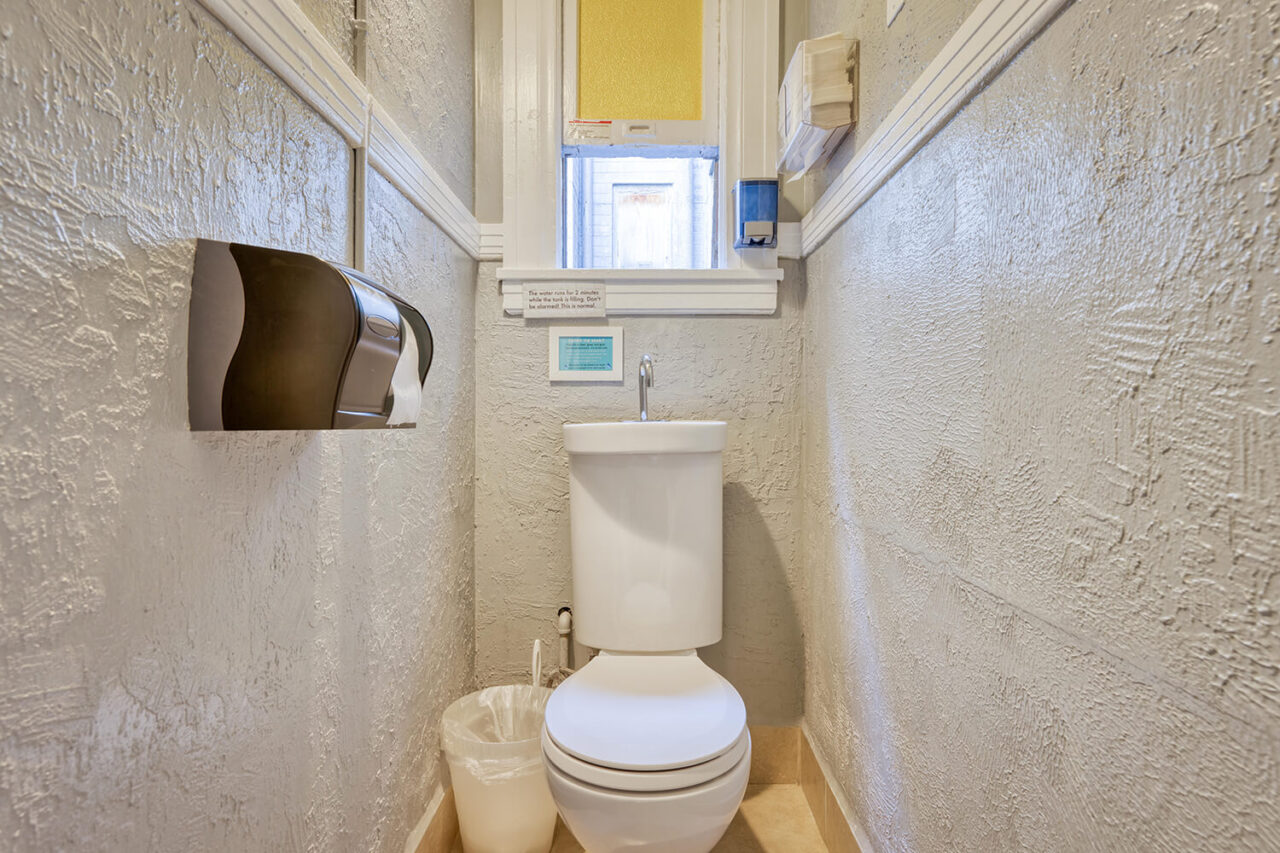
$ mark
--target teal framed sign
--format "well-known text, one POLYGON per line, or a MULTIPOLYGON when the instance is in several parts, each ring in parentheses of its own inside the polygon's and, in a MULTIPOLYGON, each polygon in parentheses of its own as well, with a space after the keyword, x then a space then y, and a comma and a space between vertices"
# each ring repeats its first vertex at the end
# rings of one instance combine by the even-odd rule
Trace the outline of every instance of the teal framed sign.
POLYGON ((574 382, 623 381, 623 329, 615 326, 584 327, 550 327, 549 332, 549 379, 554 382, 574 382))

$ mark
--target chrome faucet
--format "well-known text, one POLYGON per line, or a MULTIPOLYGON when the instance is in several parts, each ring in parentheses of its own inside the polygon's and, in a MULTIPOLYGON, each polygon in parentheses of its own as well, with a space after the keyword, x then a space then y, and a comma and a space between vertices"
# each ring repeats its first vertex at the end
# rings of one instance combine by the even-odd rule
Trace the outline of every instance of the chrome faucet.
POLYGON ((654 372, 653 360, 649 354, 644 354, 640 361, 638 377, 639 395, 640 421, 648 421, 648 388, 653 386, 654 372))

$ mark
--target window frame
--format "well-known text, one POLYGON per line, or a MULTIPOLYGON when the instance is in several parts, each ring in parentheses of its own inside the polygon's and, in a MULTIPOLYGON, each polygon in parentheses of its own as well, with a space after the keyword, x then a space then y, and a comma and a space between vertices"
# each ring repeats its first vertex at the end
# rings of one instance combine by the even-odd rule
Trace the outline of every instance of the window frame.
POLYGON ((563 190, 563 47, 564 0, 503 0, 502 69, 503 107, 503 263, 496 272, 505 315, 522 316, 524 282, 596 283, 606 285, 607 315, 769 315, 777 310, 777 283, 783 279, 776 249, 731 249, 731 187, 737 179, 776 175, 779 0, 718 0, 718 120, 719 140, 716 211, 717 268, 698 270, 567 269, 562 266, 563 190))

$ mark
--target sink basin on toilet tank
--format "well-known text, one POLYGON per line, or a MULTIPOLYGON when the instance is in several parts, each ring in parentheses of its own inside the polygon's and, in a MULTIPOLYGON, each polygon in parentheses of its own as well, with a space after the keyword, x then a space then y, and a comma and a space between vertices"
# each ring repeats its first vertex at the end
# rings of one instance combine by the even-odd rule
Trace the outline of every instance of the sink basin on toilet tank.
POLYGON ((564 425, 565 450, 571 454, 624 454, 701 453, 722 451, 726 443, 727 427, 724 421, 628 421, 599 423, 569 424, 564 425))
POLYGON ((727 425, 720 421, 639 421, 564 425, 564 442, 569 458, 569 493, 575 634, 581 643, 595 648, 628 652, 664 652, 694 649, 719 642, 722 631, 722 452, 726 445, 727 425))

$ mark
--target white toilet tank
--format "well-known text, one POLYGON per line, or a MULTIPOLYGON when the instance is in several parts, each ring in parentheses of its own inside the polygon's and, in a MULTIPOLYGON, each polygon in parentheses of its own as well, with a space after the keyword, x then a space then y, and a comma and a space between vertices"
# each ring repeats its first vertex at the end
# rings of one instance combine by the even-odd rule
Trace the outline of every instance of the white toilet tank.
POLYGON ((564 440, 569 459, 574 628, 577 641, 590 647, 614 651, 665 652, 702 647, 719 642, 722 632, 722 455, 727 433, 725 422, 634 422, 564 425, 564 440))

